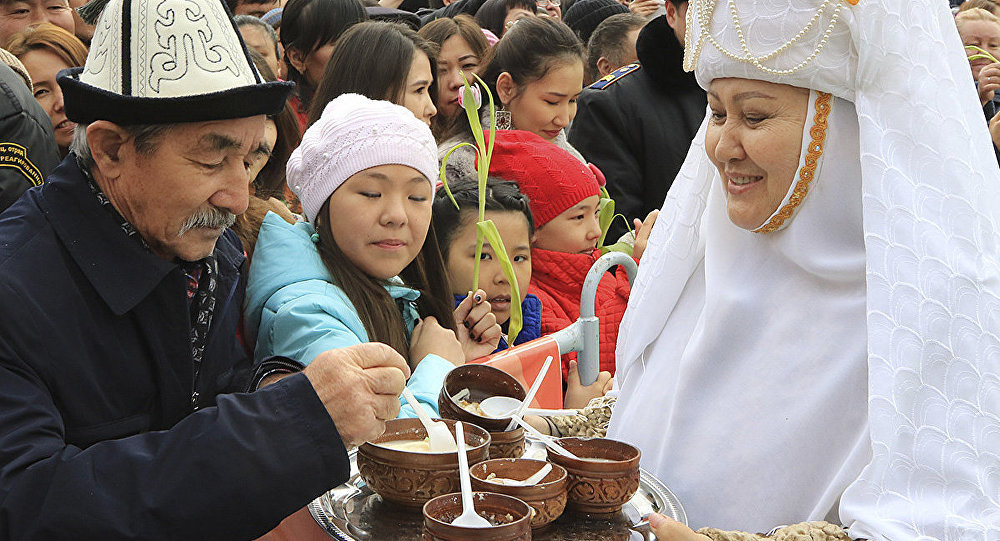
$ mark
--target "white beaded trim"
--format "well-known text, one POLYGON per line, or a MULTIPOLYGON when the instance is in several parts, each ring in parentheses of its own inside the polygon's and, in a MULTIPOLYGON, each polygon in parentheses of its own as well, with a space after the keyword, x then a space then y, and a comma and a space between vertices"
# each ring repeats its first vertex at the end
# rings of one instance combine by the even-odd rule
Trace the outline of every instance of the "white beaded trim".
POLYGON ((839 19, 841 6, 840 0, 825 0, 807 24, 792 38, 770 53, 760 56, 753 55, 747 44, 735 0, 729 0, 729 6, 734 26, 744 55, 739 55, 724 48, 710 32, 711 24, 716 0, 692 0, 687 13, 687 29, 693 28, 692 21, 693 13, 697 11, 698 23, 700 34, 696 43, 692 44, 691 32, 685 33, 685 49, 684 70, 693 71, 700 56, 701 49, 706 39, 725 56, 735 61, 752 64, 762 71, 776 75, 787 75, 797 72, 816 58, 828 42, 839 19), (811 54, 797 65, 789 69, 779 70, 765 66, 763 62, 773 58, 785 51, 806 35, 832 4, 833 12, 831 20, 818 44, 811 54))

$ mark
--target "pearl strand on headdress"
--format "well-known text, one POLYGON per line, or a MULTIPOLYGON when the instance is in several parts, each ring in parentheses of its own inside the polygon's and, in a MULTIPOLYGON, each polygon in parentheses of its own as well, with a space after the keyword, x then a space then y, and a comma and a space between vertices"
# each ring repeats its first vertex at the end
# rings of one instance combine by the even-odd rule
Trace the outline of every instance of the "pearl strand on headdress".
MULTIPOLYGON (((816 58, 828 42, 839 19, 841 6, 839 0, 825 0, 807 24, 792 38, 770 53, 762 56, 756 56, 751 53, 745 37, 735 0, 728 1, 734 26, 744 54, 738 55, 724 48, 710 32, 715 0, 695 0, 698 4, 698 22, 700 33, 697 43, 692 45, 690 33, 685 34, 685 48, 692 53, 685 63, 685 69, 694 69, 700 54, 705 38, 724 55, 739 62, 750 63, 762 71, 777 75, 786 75, 794 73, 807 65, 816 58), (816 22, 827 10, 833 4, 834 8, 831 20, 817 46, 809 56, 797 65, 789 69, 779 70, 765 66, 763 62, 781 54, 801 39, 812 29, 816 22)), ((690 28, 691 8, 688 9, 688 23, 690 28)))

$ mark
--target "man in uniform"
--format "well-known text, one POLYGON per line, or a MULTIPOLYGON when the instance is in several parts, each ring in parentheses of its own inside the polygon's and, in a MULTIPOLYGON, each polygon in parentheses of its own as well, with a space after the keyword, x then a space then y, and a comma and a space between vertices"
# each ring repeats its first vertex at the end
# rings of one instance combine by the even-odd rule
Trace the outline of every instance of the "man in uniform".
MULTIPOLYGON (((688 151, 691 142, 705 116, 706 104, 705 92, 698 86, 693 74, 684 72, 682 68, 684 30, 687 1, 667 0, 667 14, 653 19, 640 32, 636 46, 639 63, 623 67, 591 85, 580 95, 577 113, 569 134, 569 141, 588 160, 598 166, 607 178, 607 189, 616 203, 616 211, 624 214, 630 225, 634 219, 645 219, 650 211, 659 208, 688 151)), ((614 220, 607 239, 616 239, 626 231, 624 223, 614 220)))
MULTIPOLYGON (((228 227, 248 206, 248 165, 263 136, 265 116, 282 110, 291 83, 263 83, 220 0, 111 0, 100 20, 86 67, 59 74, 68 117, 79 124, 71 152, 41 187, 32 188, 0 217, 0 478, 0 539, 249 539, 258 537, 326 490, 349 478, 347 448, 377 436, 399 411, 398 396, 410 371, 401 357, 386 345, 370 344, 323 352, 308 368, 253 393, 246 393, 269 374, 260 369, 254 379, 250 361, 236 337, 245 280, 244 250, 228 227)), ((270 372, 284 365, 280 358, 264 363, 270 372)))

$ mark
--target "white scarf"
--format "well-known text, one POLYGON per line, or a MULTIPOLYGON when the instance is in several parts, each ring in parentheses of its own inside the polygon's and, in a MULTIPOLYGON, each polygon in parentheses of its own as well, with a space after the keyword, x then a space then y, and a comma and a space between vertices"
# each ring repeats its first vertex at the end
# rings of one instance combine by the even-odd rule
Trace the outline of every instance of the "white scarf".
POLYGON ((835 94, 826 147, 811 191, 785 229, 765 236, 745 232, 728 223, 717 174, 704 153, 704 126, 668 196, 642 262, 619 335, 617 381, 621 391, 608 436, 638 443, 645 466, 679 493, 693 525, 760 531, 788 522, 829 517, 847 524, 855 535, 878 539, 1000 539, 1000 176, 951 15, 939 0, 862 0, 854 7, 841 0, 746 2, 691 1, 688 52, 703 87, 717 77, 744 77, 794 85, 835 94), (743 50, 731 11, 735 6, 749 51, 761 57, 791 41, 783 51, 759 62, 769 70, 723 55, 704 35, 735 54, 743 50), (781 75, 809 58, 822 42, 825 46, 802 67, 781 75), (698 18, 714 6, 712 18, 698 18))

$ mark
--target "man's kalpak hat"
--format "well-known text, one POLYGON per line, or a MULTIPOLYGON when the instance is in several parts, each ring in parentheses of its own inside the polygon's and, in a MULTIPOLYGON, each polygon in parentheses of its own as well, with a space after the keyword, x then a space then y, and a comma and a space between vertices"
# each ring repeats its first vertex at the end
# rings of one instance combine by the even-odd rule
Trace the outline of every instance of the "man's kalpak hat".
POLYGON ((79 123, 106 120, 122 125, 175 123, 229 119, 279 113, 294 84, 285 82, 265 82, 254 66, 222 0, 110 0, 99 19, 85 67, 60 71, 58 81, 62 89, 68 118, 79 123))

